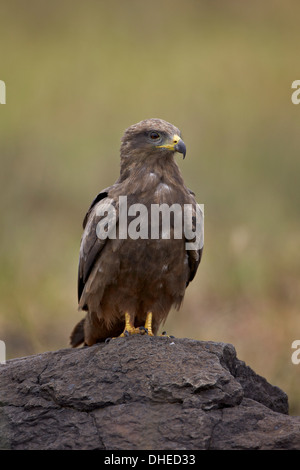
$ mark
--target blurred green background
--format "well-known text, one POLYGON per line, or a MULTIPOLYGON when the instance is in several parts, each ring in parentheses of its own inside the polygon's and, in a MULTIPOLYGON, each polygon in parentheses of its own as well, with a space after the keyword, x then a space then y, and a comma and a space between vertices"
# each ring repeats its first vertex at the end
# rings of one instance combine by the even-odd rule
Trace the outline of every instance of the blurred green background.
POLYGON ((180 127, 188 150, 185 162, 178 155, 178 161, 187 185, 195 191, 198 202, 205 204, 205 252, 197 276, 188 289, 181 311, 170 313, 164 329, 176 336, 233 343, 239 357, 270 382, 288 392, 291 414, 300 414, 300 367, 291 363, 291 341, 300 338, 299 214, 300 198, 300 139, 299 135, 300 107, 291 103, 291 82, 300 78, 299 61, 300 45, 300 3, 296 1, 251 1, 181 0, 123 1, 12 0, 1 2, 0 55, 0 79, 6 82, 6 105, 0 105, 1 211, 0 276, 0 338, 6 342, 7 359, 67 347, 70 331, 82 315, 77 309, 76 289, 78 256, 83 217, 94 196, 117 179, 119 172, 119 151, 121 135, 128 126, 145 118, 160 117, 180 127))

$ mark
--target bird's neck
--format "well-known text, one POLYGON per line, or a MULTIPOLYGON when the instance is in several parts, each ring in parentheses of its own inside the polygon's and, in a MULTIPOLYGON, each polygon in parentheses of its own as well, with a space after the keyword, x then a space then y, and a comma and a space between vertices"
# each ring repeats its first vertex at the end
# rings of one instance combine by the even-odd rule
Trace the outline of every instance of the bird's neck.
POLYGON ((170 186, 179 185, 184 185, 184 182, 177 164, 174 159, 173 154, 165 156, 149 156, 143 159, 139 159, 125 158, 121 160, 121 169, 118 183, 122 183, 122 187, 127 186, 127 190, 131 193, 141 193, 155 191, 157 186, 163 183, 170 186))

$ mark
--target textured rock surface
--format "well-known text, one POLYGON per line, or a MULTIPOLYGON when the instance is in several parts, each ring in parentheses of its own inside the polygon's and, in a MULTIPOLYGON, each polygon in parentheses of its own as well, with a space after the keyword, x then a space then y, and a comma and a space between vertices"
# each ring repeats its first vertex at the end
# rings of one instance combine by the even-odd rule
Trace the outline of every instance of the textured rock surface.
POLYGON ((228 344, 156 337, 136 336, 127 338, 119 338, 107 344, 100 344, 89 348, 61 350, 9 361, 4 365, 0 365, 0 448, 17 449, 105 449, 134 450, 138 449, 163 450, 230 449, 300 449, 300 417, 289 417, 286 394, 256 374, 241 361, 237 359, 234 347, 228 344))

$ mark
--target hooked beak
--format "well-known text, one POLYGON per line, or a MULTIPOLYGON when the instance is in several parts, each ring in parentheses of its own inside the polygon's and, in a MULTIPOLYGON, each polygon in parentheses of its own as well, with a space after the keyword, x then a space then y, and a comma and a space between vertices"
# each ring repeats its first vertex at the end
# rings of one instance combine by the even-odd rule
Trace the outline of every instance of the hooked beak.
POLYGON ((182 139, 180 137, 179 140, 175 145, 174 147, 175 151, 179 152, 179 153, 183 154, 183 159, 185 158, 186 152, 186 146, 182 139))
POLYGON ((178 152, 182 154, 183 154, 183 159, 185 158, 186 152, 186 146, 182 139, 176 134, 175 134, 172 139, 172 143, 158 146, 156 147, 160 148, 164 148, 178 152))

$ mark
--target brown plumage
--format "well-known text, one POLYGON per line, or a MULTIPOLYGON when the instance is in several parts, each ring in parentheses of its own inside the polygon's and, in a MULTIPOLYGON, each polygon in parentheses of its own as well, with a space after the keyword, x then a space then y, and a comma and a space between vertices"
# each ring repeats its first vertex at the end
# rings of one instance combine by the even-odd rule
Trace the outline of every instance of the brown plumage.
MULTIPOLYGON (((79 309, 87 311, 86 317, 76 325, 71 335, 71 344, 75 347, 82 343, 90 345, 100 341, 104 341, 107 337, 144 332, 145 328, 139 330, 139 327, 148 327, 148 334, 156 334, 160 325, 166 318, 172 306, 179 308, 184 296, 186 287, 195 275, 201 258, 202 246, 194 250, 186 250, 185 238, 174 239, 174 216, 171 220, 170 239, 162 239, 161 225, 159 239, 151 239, 151 204, 178 204, 182 207, 186 204, 191 204, 194 212, 196 208, 196 202, 193 194, 185 185, 174 157, 176 151, 185 154, 185 146, 180 137, 180 131, 168 122, 158 119, 148 119, 132 126, 127 129, 122 139, 120 176, 116 183, 99 193, 92 203, 84 219, 84 230, 81 242, 78 275, 78 293, 79 309), (127 196, 127 208, 134 204, 143 204, 148 210, 148 238, 119 238, 120 210, 119 206, 120 196, 127 196), (103 219, 105 209, 112 205, 115 209, 117 224, 117 238, 100 239, 96 232, 97 224, 103 219)), ((136 218, 128 216, 128 225, 136 218)))

